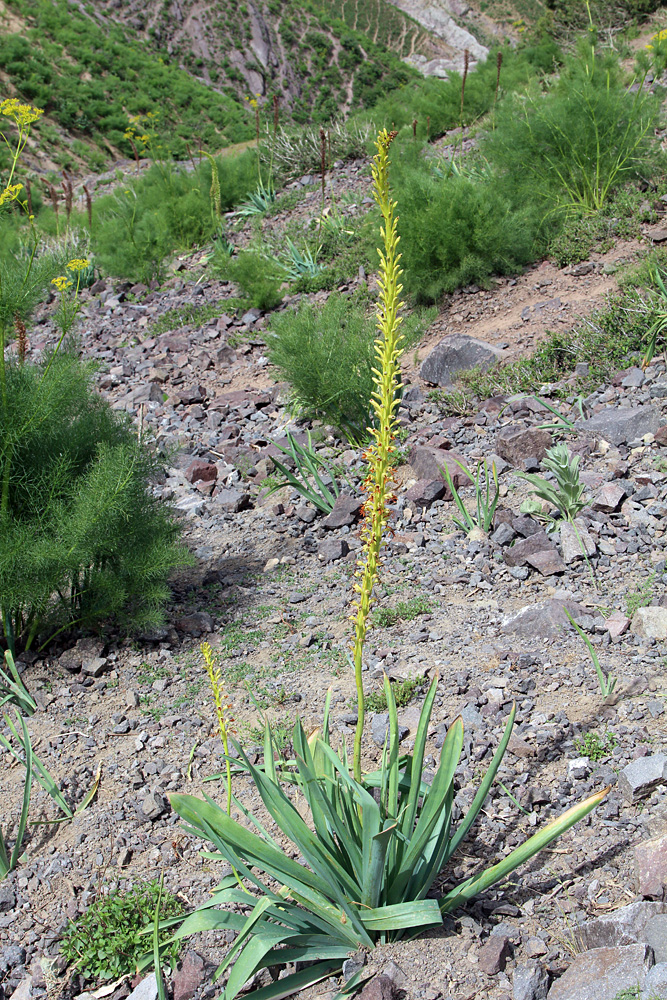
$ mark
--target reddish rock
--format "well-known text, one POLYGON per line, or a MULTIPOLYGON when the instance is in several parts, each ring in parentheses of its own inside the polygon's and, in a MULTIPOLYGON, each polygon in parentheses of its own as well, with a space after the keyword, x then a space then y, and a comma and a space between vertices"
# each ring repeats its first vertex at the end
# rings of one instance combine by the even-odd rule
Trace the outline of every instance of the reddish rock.
POLYGON ((611 637, 614 638, 620 636, 626 632, 631 620, 619 611, 614 611, 606 620, 607 629, 611 637))
POLYGON ((634 848, 637 890, 643 897, 662 899, 667 883, 667 835, 640 843, 634 848))
POLYGON ((553 443, 552 435, 547 431, 536 428, 524 428, 508 427, 502 429, 497 436, 496 445, 496 450, 499 456, 507 461, 515 468, 522 468, 524 460, 528 458, 533 458, 540 462, 553 443))
POLYGON ((199 460, 194 460, 188 468, 185 474, 187 481, 193 484, 199 482, 214 482, 217 478, 217 468, 215 464, 199 460))
POLYGON ((490 976, 496 975, 505 969, 506 961, 509 954, 509 938, 504 935, 499 934, 491 936, 478 952, 478 958, 479 968, 485 973, 490 976))
POLYGON ((504 550, 504 560, 510 566, 521 566, 525 564, 529 557, 534 556, 537 552, 544 551, 557 553, 554 547, 543 530, 541 530, 529 536, 519 540, 504 550))
POLYGON ((566 566, 558 552, 552 547, 541 549, 527 556, 525 562, 538 570, 542 576, 550 576, 556 574, 566 572, 566 566))
POLYGON ((655 443, 662 447, 667 446, 667 425, 664 425, 658 429, 654 435, 655 439, 655 443))
POLYGON ((432 481, 425 479, 420 479, 409 489, 405 495, 405 501, 413 503, 420 508, 429 508, 435 500, 443 498, 448 491, 448 487, 443 477, 432 481))
POLYGON ((358 995, 358 1000, 394 1000, 399 994, 399 990, 391 979, 385 975, 380 975, 374 977, 370 982, 366 984, 362 990, 358 995))
POLYGON ((620 507, 627 494, 624 488, 617 482, 612 481, 605 484, 598 492, 592 505, 593 510, 609 513, 612 513, 620 509, 620 507))
POLYGON ((175 974, 173 978, 173 1000, 192 1000, 199 987, 203 984, 205 976, 205 965, 204 960, 197 952, 189 951, 184 957, 181 967, 175 974))

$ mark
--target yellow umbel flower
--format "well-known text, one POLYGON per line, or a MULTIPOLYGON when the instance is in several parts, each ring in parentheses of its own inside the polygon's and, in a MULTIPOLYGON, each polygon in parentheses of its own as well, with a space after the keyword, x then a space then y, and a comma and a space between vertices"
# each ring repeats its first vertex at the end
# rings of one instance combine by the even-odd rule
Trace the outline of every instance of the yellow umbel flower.
POLYGON ((23 184, 18 183, 13 185, 9 185, 0 195, 0 207, 7 202, 16 200, 20 192, 23 188, 23 184))
POLYGON ((367 631, 372 591, 378 577, 380 552, 389 515, 388 506, 394 498, 391 480, 392 459, 397 426, 396 410, 399 403, 401 340, 399 312, 402 306, 400 276, 396 207, 389 190, 389 148, 397 133, 380 131, 377 141, 377 152, 372 165, 374 196, 382 214, 383 223, 381 229, 383 249, 378 248, 380 263, 378 283, 380 291, 377 309, 377 338, 375 344, 377 367, 373 369, 374 383, 371 405, 375 415, 375 424, 369 431, 372 441, 365 455, 369 471, 364 487, 367 497, 364 506, 364 519, 361 531, 362 545, 354 588, 358 596, 355 604, 353 656, 358 705, 358 717, 354 749, 354 777, 361 781, 360 753, 364 721, 364 698, 362 676, 362 655, 367 631))
POLYGON ((229 736, 234 730, 232 726, 234 719, 231 713, 232 705, 224 689, 221 673, 216 657, 209 642, 204 642, 200 646, 204 659, 207 674, 214 701, 218 726, 224 748, 227 782, 227 814, 231 813, 232 790, 231 785, 231 769, 229 759, 229 736))
POLYGON ((51 280, 51 284, 55 285, 59 292, 64 292, 72 286, 74 283, 65 276, 59 276, 51 280))
POLYGON ((14 98, 3 101, 0 105, 0 114, 12 119, 18 127, 22 129, 39 120, 44 111, 29 104, 25 104, 14 98))
POLYGON ((85 258, 76 258, 67 263, 66 268, 72 271, 79 271, 84 270, 89 267, 90 261, 85 258))

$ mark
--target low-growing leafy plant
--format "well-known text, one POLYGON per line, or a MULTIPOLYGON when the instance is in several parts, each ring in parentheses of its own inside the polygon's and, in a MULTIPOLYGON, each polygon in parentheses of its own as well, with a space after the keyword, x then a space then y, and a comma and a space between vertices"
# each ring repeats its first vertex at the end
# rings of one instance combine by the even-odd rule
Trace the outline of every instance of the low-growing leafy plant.
POLYGON ((464 505, 454 484, 452 476, 447 465, 443 467, 442 473, 446 480, 450 491, 462 518, 453 518, 454 524, 462 530, 468 532, 476 528, 488 532, 493 523, 496 509, 500 494, 495 463, 493 461, 490 476, 486 459, 478 463, 476 470, 474 474, 456 459, 456 463, 472 482, 475 492, 476 511, 472 515, 464 505), (494 495, 491 497, 491 480, 494 485, 494 495))
POLYGON ((606 731, 601 735, 594 731, 589 731, 579 738, 575 738, 574 745, 577 752, 582 756, 588 757, 591 761, 596 763, 610 756, 615 748, 618 744, 618 739, 613 733, 606 731))
POLYGON ((584 498, 585 488, 579 479, 579 456, 570 457, 566 444, 561 442, 548 449, 542 463, 545 468, 553 474, 556 481, 555 487, 538 475, 527 473, 519 473, 519 476, 531 484, 535 496, 556 508, 562 518, 572 522, 579 512, 586 506, 587 502, 584 498))
POLYGON ((307 444, 300 444, 290 432, 286 433, 287 442, 286 446, 276 442, 273 443, 292 461, 294 468, 290 468, 274 456, 272 460, 279 474, 279 478, 273 482, 268 491, 267 497, 286 486, 290 486, 322 512, 327 514, 332 511, 340 491, 334 475, 327 462, 317 454, 313 447, 311 434, 309 430, 307 444))
POLYGON ((626 596, 626 614, 631 619, 639 608, 648 606, 652 602, 655 580, 655 572, 652 572, 637 590, 628 592, 626 596))
POLYGON ((646 344, 642 361, 642 369, 648 367, 655 355, 658 345, 662 345, 664 336, 667 331, 667 289, 664 282, 664 275, 657 266, 652 274, 659 304, 659 310, 658 314, 646 333, 646 344))
POLYGON ((395 624, 400 620, 411 621, 418 617, 419 615, 429 613, 432 609, 430 601, 424 597, 416 597, 402 602, 398 602, 395 606, 386 608, 377 608, 373 615, 373 624, 382 627, 389 627, 395 624))
POLYGON ((575 621, 566 608, 564 612, 577 633, 584 642, 587 648, 594 666, 597 675, 602 696, 605 700, 613 694, 617 683, 617 679, 605 674, 602 669, 595 648, 586 634, 575 621))
MULTIPOLYGON (((126 891, 116 890, 97 897, 80 917, 69 921, 63 933, 60 949, 63 956, 89 982, 105 982, 135 972, 139 960, 151 948, 147 934, 152 933, 155 908, 159 907, 160 919, 183 919, 184 910, 182 902, 171 894, 162 890, 158 880, 153 880, 126 891)), ((159 936, 159 950, 174 964, 178 957, 180 946, 177 941, 168 941, 169 936, 163 929, 159 936)))
MULTIPOLYGON (((427 684, 426 678, 422 676, 406 678, 405 680, 392 682, 392 692, 397 707, 403 707, 409 704, 417 694, 422 693, 427 684)), ((386 712, 388 708, 387 696, 383 687, 380 691, 369 693, 366 697, 366 706, 369 711, 376 712, 386 712)))
POLYGON ((250 249, 241 251, 234 256, 225 260, 220 268, 221 275, 235 283, 240 289, 243 295, 253 307, 266 311, 274 309, 282 302, 283 296, 281 286, 285 278, 284 270, 278 261, 255 250, 250 249))

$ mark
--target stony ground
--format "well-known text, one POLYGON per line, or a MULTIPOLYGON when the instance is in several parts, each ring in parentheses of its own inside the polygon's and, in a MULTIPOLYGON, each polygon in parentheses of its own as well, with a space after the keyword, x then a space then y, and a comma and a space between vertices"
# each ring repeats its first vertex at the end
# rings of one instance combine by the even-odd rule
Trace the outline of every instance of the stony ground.
MULTIPOLYGON (((548 330, 584 314, 614 286, 616 266, 639 251, 628 244, 566 273, 546 263, 488 292, 472 289, 454 296, 406 367, 397 498, 366 662, 367 691, 380 691, 383 670, 394 680, 439 677, 427 761, 436 764, 447 726, 460 714, 467 730, 455 804, 465 810, 500 738, 511 704, 517 704, 516 729, 492 796, 443 885, 503 856, 532 832, 593 791, 611 786, 599 810, 507 881, 455 915, 440 932, 373 952, 367 963, 389 977, 371 988, 420 1000, 541 1000, 613 999, 619 987, 639 984, 655 959, 652 982, 657 988, 667 951, 662 902, 667 870, 667 804, 664 780, 666 657, 667 372, 661 359, 644 372, 635 364, 585 398, 582 418, 573 393, 559 410, 577 426, 563 437, 580 461, 588 502, 577 523, 588 561, 569 527, 547 534, 541 521, 518 511, 530 491, 517 472, 532 471, 558 434, 541 426, 554 420, 538 398, 492 399, 470 416, 444 416, 416 367, 446 333, 472 334, 512 355, 525 350, 548 330), (502 496, 490 534, 458 532, 440 470, 447 463, 468 503, 474 494, 454 461, 456 457, 473 469, 478 460, 496 461, 502 496), (565 607, 594 644, 604 673, 618 679, 615 693, 604 702, 586 646, 565 619, 565 607)), ((95 802, 69 824, 31 827, 25 861, 0 886, 0 995, 26 998, 45 994, 44 957, 57 957, 60 932, 104 887, 128 887, 164 871, 165 885, 191 905, 204 901, 222 874, 179 827, 165 796, 172 790, 223 795, 220 784, 203 782, 221 769, 221 746, 203 671, 199 643, 207 639, 219 653, 241 740, 249 753, 259 753, 259 728, 266 711, 289 753, 289 731, 298 713, 307 728, 320 723, 326 691, 332 685, 334 731, 349 738, 356 717, 353 684, 343 651, 349 643, 351 579, 359 549, 359 495, 347 496, 327 518, 287 488, 267 498, 263 485, 286 430, 305 431, 294 423, 265 356, 265 316, 223 309, 234 288, 199 276, 197 259, 188 259, 161 289, 95 286, 86 299, 80 334, 83 351, 99 363, 98 387, 162 446, 178 446, 157 490, 178 510, 196 565, 176 579, 168 626, 159 634, 137 640, 83 638, 21 659, 26 682, 40 706, 29 725, 36 749, 75 806, 102 770, 95 802), (201 325, 180 325, 171 310, 208 303, 220 314, 201 325)), ((224 952, 224 941, 204 937, 191 942, 184 971, 174 978, 174 1000, 218 995, 209 971, 224 952)), ((348 474, 347 494, 363 477, 362 454, 314 426, 318 451, 348 474)), ((4 821, 19 810, 22 770, 6 762, 0 774, 4 821)), ((369 723, 364 764, 377 762, 387 720, 378 712, 369 723)), ((414 735, 423 687, 400 714, 406 749, 414 735)), ((36 353, 51 336, 48 307, 30 335, 36 353)), ((337 182, 364 195, 364 170, 351 165, 337 182)), ((35 791, 31 819, 54 817, 49 798, 35 791)), ((301 218, 316 208, 317 188, 304 183, 301 218)), ((73 996, 93 986, 73 973, 67 987, 73 996)), ((337 984, 328 982, 310 995, 333 997, 337 984)), ((253 806, 251 791, 240 779, 236 794, 253 806)), ((118 1000, 131 992, 126 982, 113 995, 118 1000)))

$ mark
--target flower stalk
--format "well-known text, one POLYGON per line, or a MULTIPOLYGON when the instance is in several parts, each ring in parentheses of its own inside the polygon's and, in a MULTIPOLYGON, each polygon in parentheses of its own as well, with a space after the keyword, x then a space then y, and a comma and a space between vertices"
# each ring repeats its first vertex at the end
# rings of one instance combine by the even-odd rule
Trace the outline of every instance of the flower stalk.
POLYGON ((232 791, 231 768, 229 754, 229 734, 234 731, 232 727, 234 719, 231 713, 232 705, 224 689, 222 681, 221 671, 211 646, 208 642, 203 642, 200 647, 203 655, 210 686, 214 701, 218 726, 223 745, 225 758, 227 799, 226 808, 227 814, 231 816, 232 791))
POLYGON ((365 455, 369 472, 363 488, 366 494, 361 532, 362 546, 354 587, 356 594, 354 621, 354 638, 352 654, 357 694, 358 718, 355 735, 353 761, 354 778, 361 781, 361 744, 365 715, 365 705, 362 674, 362 659, 367 632, 372 592, 379 575, 380 553, 389 516, 389 504, 394 500, 391 478, 397 423, 396 411, 399 403, 401 340, 401 299, 399 238, 397 230, 396 203, 391 197, 389 185, 389 148, 397 133, 385 130, 378 133, 377 152, 372 165, 373 193, 382 215, 381 234, 384 248, 378 248, 380 263, 378 282, 380 291, 377 309, 377 336, 375 346, 378 367, 374 369, 374 387, 371 404, 375 419, 370 429, 371 443, 365 455))

